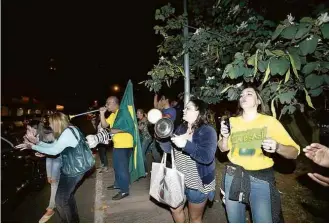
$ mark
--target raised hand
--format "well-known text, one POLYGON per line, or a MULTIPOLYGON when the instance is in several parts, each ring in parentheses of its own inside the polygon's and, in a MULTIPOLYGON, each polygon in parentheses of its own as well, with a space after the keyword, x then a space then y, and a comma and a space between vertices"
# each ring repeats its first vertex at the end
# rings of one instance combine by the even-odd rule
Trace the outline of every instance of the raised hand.
POLYGON ((329 148, 323 145, 316 143, 312 143, 312 144, 304 148, 303 151, 305 152, 305 156, 312 160, 315 163, 319 165, 324 167, 329 168, 329 148))
POLYGON ((221 123, 220 133, 224 138, 228 138, 230 134, 229 129, 229 128, 226 124, 224 120, 222 120, 221 123))

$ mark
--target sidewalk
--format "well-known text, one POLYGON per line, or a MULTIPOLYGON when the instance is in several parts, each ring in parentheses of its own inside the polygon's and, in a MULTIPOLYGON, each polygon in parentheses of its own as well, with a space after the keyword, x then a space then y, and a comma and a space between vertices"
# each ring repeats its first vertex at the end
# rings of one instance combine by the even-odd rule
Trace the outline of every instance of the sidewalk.
MULTIPOLYGON (((107 173, 96 174, 95 205, 95 215, 94 222, 115 223, 172 223, 173 221, 170 211, 166 206, 156 203, 149 195, 149 188, 150 176, 146 178, 142 178, 132 184, 130 191, 130 195, 127 197, 118 201, 113 201, 112 198, 117 192, 116 190, 107 190, 106 186, 111 186, 114 182, 114 172, 112 166, 112 157, 111 152, 108 154, 110 169, 107 173)), ((226 222, 225 211, 219 198, 219 190, 216 191, 216 199, 211 208, 207 206, 204 217, 203 222, 215 223, 222 222, 226 222)), ((96 162, 100 162, 98 158, 96 162)))

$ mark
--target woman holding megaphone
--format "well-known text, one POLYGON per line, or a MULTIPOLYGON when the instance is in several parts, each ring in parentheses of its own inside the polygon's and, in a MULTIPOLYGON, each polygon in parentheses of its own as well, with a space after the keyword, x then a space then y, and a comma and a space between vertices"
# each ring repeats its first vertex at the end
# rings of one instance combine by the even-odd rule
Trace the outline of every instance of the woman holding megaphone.
MULTIPOLYGON (((163 139, 159 143, 163 151, 170 154, 172 146, 173 147, 176 169, 185 175, 185 193, 188 204, 190 222, 201 222, 205 206, 208 200, 213 200, 215 195, 215 154, 217 146, 217 135, 215 130, 212 126, 208 124, 207 115, 207 105, 199 99, 191 99, 183 111, 183 118, 184 122, 173 131, 173 122, 166 118, 160 118, 160 120, 154 119, 154 115, 161 116, 154 110, 149 112, 148 117, 150 122, 155 124, 155 132, 158 137, 163 139)), ((183 223, 185 219, 184 211, 185 203, 176 208, 170 208, 175 222, 183 223)))

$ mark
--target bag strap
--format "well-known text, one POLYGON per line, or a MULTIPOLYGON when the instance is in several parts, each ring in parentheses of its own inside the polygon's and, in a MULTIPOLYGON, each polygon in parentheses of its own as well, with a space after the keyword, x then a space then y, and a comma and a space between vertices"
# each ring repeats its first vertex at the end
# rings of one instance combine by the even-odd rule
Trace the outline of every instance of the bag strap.
POLYGON ((68 127, 71 131, 75 137, 78 142, 80 141, 72 127, 68 127))
POLYGON ((171 150, 171 155, 172 165, 172 169, 175 169, 176 170, 175 160, 174 156, 175 158, 175 155, 174 150, 172 145, 171 150))

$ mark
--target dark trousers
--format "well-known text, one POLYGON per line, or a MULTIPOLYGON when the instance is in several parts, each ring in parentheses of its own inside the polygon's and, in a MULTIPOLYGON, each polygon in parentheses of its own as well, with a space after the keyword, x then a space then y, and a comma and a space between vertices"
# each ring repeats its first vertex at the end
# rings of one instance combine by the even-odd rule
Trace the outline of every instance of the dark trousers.
POLYGON ((129 193, 130 176, 129 169, 129 162, 131 154, 133 150, 132 148, 113 148, 113 164, 115 175, 115 181, 114 185, 119 188, 120 188, 121 193, 129 193))
POLYGON ((108 167, 107 151, 108 147, 108 146, 104 144, 100 144, 97 146, 98 150, 101 163, 104 167, 108 167))
POLYGON ((69 177, 65 175, 61 174, 55 200, 57 210, 59 214, 62 223, 77 223, 80 221, 79 218, 76 202, 73 194, 76 187, 84 175, 84 174, 79 175, 74 177, 69 177))

